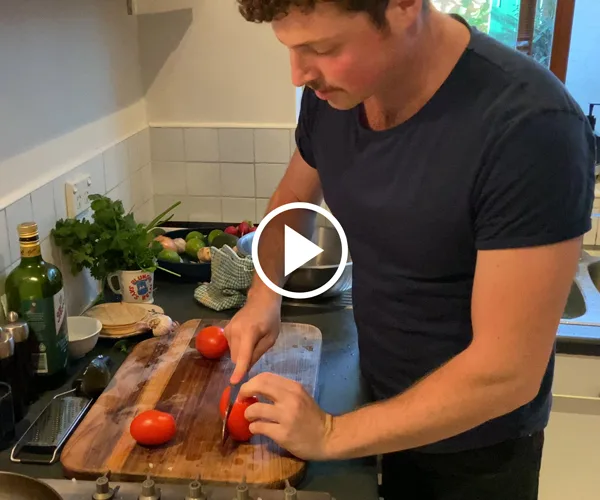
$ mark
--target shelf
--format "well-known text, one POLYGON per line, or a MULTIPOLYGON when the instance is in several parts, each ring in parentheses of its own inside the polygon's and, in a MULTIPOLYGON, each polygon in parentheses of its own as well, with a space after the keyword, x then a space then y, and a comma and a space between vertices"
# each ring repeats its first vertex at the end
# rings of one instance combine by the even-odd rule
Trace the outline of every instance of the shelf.
POLYGON ((193 8, 194 0, 127 0, 129 14, 134 15, 155 14, 169 12, 178 10, 189 9, 193 8))

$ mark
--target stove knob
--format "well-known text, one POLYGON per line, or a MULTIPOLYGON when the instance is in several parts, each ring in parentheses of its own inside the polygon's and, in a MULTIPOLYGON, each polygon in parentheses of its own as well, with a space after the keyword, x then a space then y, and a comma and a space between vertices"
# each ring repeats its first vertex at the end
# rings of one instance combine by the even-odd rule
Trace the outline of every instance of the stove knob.
POLYGON ((96 492, 92 496, 92 500, 112 500, 114 497, 114 490, 110 486, 108 478, 106 476, 102 476, 96 480, 96 492))
POLYGON ((142 484, 142 490, 141 494, 138 498, 138 500, 160 500, 161 496, 160 489, 156 487, 155 481, 148 476, 146 480, 142 484))
POLYGON ((234 500, 251 500, 248 487, 244 481, 243 483, 237 486, 236 491, 236 499, 234 500))
POLYGON ((289 481, 286 480, 286 487, 284 491, 285 499, 283 500, 297 500, 297 490, 293 487, 290 485, 289 481))
POLYGON ((206 496, 203 491, 202 484, 198 481, 194 481, 189 484, 188 491, 188 496, 186 496, 185 500, 206 500, 206 496))

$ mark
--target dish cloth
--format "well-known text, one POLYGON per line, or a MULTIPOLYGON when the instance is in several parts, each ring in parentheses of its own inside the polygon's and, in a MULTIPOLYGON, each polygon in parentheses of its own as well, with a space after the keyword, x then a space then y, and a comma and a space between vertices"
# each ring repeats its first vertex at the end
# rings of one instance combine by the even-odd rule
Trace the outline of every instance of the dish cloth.
POLYGON ((251 284, 254 272, 253 262, 251 256, 241 257, 230 247, 226 245, 219 249, 211 246, 211 283, 203 283, 194 291, 194 298, 203 305, 217 311, 233 308, 240 308, 245 304, 247 297, 246 293, 251 284))

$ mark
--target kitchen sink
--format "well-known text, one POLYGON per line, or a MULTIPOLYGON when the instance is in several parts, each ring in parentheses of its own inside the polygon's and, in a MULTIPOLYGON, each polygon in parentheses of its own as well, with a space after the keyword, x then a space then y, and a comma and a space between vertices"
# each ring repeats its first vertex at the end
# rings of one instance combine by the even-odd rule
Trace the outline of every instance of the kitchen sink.
POLYGON ((561 320, 561 324, 565 324, 587 326, 593 326, 600 327, 600 257, 593 257, 583 250, 579 261, 577 273, 573 282, 561 320))
POLYGON ((578 318, 582 316, 586 313, 586 306, 584 297, 576 281, 572 283, 571 288, 564 311, 562 315, 562 319, 573 319, 578 318))

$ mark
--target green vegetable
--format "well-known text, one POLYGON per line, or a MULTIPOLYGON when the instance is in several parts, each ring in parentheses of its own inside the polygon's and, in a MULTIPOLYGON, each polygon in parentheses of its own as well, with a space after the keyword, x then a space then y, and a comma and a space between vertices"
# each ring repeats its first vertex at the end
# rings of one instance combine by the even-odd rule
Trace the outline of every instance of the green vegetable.
POLYGON ((121 201, 114 201, 102 195, 90 195, 93 221, 73 219, 60 219, 51 233, 56 244, 71 260, 71 271, 75 276, 85 268, 89 269, 93 277, 99 280, 103 280, 112 273, 119 271, 140 269, 150 273, 158 268, 156 260, 163 248, 159 242, 153 240, 152 232, 167 213, 171 211, 182 202, 176 203, 157 217, 148 225, 138 224, 131 212, 126 214, 121 201))
POLYGON ((201 233, 197 231, 193 231, 189 233, 188 233, 185 239, 187 240, 185 241, 189 241, 193 239, 199 239, 203 241, 205 240, 205 236, 201 233))
POLYGON ((197 259, 197 254, 200 249, 206 246, 203 240, 196 239, 192 239, 187 242, 185 251, 187 255, 195 260, 197 259))
POLYGON ((222 248, 225 244, 232 248, 237 245, 239 238, 234 235, 224 233, 216 236, 213 240, 211 246, 218 248, 222 248))
POLYGON ((214 238, 222 234, 224 234, 224 231, 219 229, 215 229, 210 232, 208 236, 208 241, 209 245, 212 245, 214 238))
POLYGON ((179 255, 176 251, 163 249, 158 255, 158 259, 161 260, 173 263, 181 263, 182 261, 181 257, 179 255))

